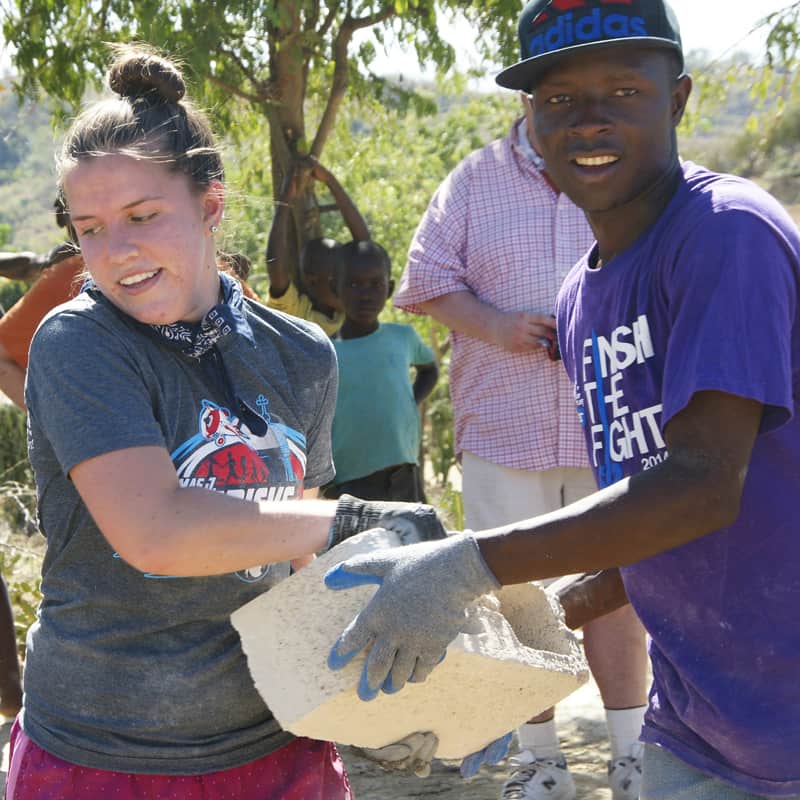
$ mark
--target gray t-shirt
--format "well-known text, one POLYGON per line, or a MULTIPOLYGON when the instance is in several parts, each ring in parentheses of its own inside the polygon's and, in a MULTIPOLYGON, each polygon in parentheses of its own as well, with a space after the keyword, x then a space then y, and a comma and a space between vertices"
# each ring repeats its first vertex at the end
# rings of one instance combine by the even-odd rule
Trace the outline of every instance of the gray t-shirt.
MULTIPOLYGON (((68 476, 72 467, 90 458, 129 447, 162 446, 169 450, 182 486, 198 486, 251 500, 292 498, 333 478, 330 430, 336 395, 336 362, 333 347, 318 327, 245 300, 244 310, 256 343, 237 333, 222 337, 213 351, 196 360, 167 347, 105 301, 83 294, 46 318, 33 339, 26 395, 29 412, 29 449, 37 483, 40 525, 47 540, 39 618, 28 633, 23 728, 45 750, 68 761, 99 769, 156 774, 200 774, 241 765, 281 747, 293 737, 281 730, 253 686, 238 637, 229 620, 230 613, 289 575, 289 564, 258 565, 236 574, 180 579, 140 573, 117 556, 92 519, 68 476), (239 397, 267 423, 267 433, 252 433, 238 403, 239 397)), ((138 492, 136 473, 120 491, 138 492)))

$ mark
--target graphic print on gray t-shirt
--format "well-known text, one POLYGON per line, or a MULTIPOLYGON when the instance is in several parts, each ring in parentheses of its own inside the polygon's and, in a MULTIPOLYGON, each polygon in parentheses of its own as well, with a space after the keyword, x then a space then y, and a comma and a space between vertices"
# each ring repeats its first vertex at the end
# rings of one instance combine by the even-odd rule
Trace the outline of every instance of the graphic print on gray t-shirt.
MULTIPOLYGON (((306 463, 306 437, 298 431, 272 418, 268 411, 269 400, 262 393, 256 401, 262 417, 267 424, 267 433, 261 436, 254 435, 243 421, 233 415, 229 409, 210 400, 203 399, 198 419, 198 432, 171 453, 180 485, 184 487, 197 487, 219 492, 251 502, 291 500, 298 496, 298 487, 302 487, 306 463)), ((269 565, 252 567, 236 574, 241 579, 249 582, 260 580, 269 570, 269 565)))

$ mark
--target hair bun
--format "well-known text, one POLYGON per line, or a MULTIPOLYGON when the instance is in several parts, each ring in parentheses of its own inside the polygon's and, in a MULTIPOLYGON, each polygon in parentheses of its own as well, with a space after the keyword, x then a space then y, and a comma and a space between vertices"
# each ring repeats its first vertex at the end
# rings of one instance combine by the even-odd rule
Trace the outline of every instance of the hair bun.
POLYGON ((175 65, 160 56, 137 49, 126 47, 118 52, 118 57, 109 69, 108 80, 110 88, 121 97, 133 99, 146 97, 152 100, 155 92, 159 99, 166 102, 176 103, 184 97, 186 87, 180 72, 175 65))

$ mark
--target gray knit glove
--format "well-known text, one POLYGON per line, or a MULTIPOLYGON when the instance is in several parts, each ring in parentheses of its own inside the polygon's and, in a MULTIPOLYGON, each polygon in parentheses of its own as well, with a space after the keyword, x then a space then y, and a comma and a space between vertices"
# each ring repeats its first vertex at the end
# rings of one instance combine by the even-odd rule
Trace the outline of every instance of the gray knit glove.
POLYGON ((378 749, 353 747, 360 754, 381 766, 386 771, 407 773, 412 771, 419 777, 426 777, 430 774, 431 764, 438 746, 438 738, 433 732, 416 732, 390 745, 378 749))
POLYGON ((398 534, 404 545, 445 538, 447 534, 434 508, 426 504, 379 501, 367 501, 345 494, 339 498, 333 522, 329 533, 328 550, 346 539, 361 532, 375 528, 389 529, 398 534))
POLYGON ((388 693, 399 691, 407 681, 422 682, 444 657, 448 645, 465 625, 467 606, 479 596, 499 588, 500 584, 485 564, 476 541, 469 531, 436 541, 391 548, 353 557, 327 571, 324 584, 331 589, 346 589, 365 584, 378 584, 379 588, 365 607, 338 638, 329 655, 328 664, 331 669, 340 669, 364 648, 369 649, 358 687, 358 695, 363 700, 373 699, 381 689, 388 693))

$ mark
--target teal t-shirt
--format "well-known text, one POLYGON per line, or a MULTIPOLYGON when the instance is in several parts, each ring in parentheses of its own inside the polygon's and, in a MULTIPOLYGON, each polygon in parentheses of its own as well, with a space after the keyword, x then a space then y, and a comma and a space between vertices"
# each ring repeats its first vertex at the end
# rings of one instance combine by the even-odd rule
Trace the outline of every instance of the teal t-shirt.
POLYGON ((433 351, 423 343, 415 329, 405 324, 381 323, 377 331, 367 336, 353 339, 333 339, 339 365, 339 384, 333 428, 333 453, 337 483, 369 475, 390 466, 406 463, 417 464, 420 440, 420 418, 413 394, 409 367, 435 363, 433 351))

